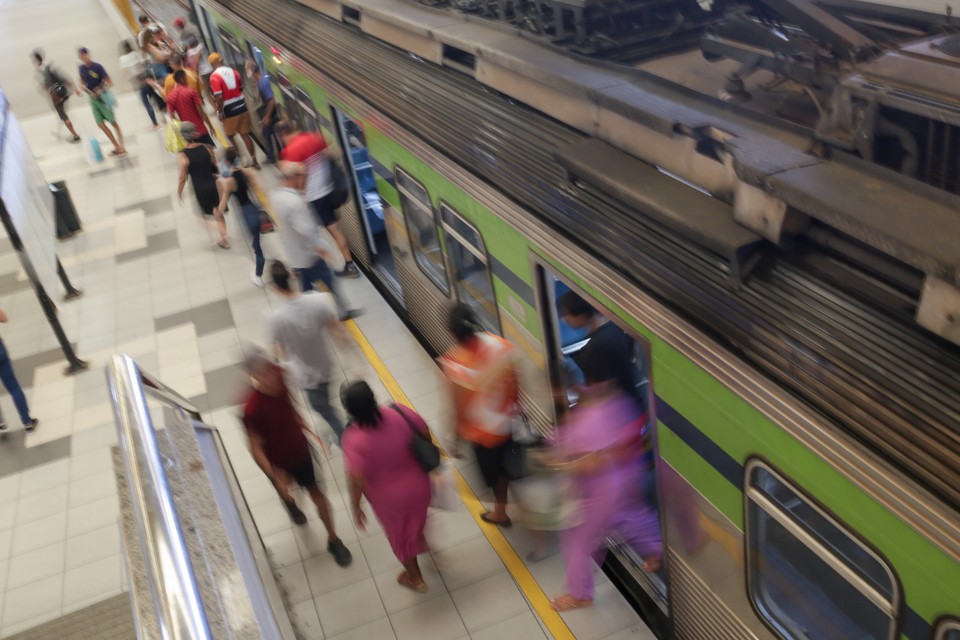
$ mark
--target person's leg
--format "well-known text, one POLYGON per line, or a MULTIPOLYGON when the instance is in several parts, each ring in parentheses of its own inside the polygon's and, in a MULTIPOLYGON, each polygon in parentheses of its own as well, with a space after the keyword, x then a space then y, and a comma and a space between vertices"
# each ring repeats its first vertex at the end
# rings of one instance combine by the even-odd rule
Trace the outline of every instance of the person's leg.
POLYGON ((503 469, 501 447, 486 447, 475 443, 473 446, 477 461, 478 467, 483 477, 485 484, 492 490, 494 497, 494 506, 492 510, 481 515, 483 520, 492 524, 509 526, 510 520, 506 512, 506 508, 508 492, 508 481, 503 469))
POLYGON ((63 120, 65 125, 68 130, 72 135, 75 141, 80 139, 79 135, 75 129, 71 120, 69 119, 63 120))
POLYGON ((309 403, 314 410, 326 421, 337 438, 337 443, 340 444, 345 427, 343 422, 334 410, 330 402, 329 393, 329 383, 321 383, 315 387, 306 390, 309 403))
POLYGON ((240 134, 251 160, 251 165, 255 168, 259 168, 259 163, 257 159, 256 153, 252 137, 249 132, 245 132, 240 134))
POLYGON ((325 495, 315 483, 313 486, 307 488, 309 494, 317 509, 318 515, 327 532, 329 541, 334 541, 338 539, 333 521, 329 503, 325 495))
POLYGON ((26 398, 18 381, 14 372, 10 358, 5 346, 0 342, 0 380, 10 395, 18 412, 22 425, 29 425, 33 420, 30 415, 26 398))
POLYGON ((267 163, 273 163, 276 161, 275 142, 275 125, 272 123, 262 127, 262 131, 265 155, 267 163))
POLYGON ((116 132, 118 141, 121 148, 125 150, 124 139, 122 131, 117 121, 114 118, 110 123, 116 132))
POLYGON ((339 227, 338 222, 335 221, 330 224, 326 225, 326 228, 334 239, 338 246, 340 251, 344 258, 345 262, 345 268, 352 263, 352 255, 347 245, 345 237, 339 227))
POLYGON ((114 151, 118 153, 122 152, 122 147, 118 144, 117 140, 114 135, 110 130, 106 123, 102 121, 98 123, 98 127, 102 130, 110 141, 114 148, 114 151))
POLYGON ((250 233, 255 259, 255 274, 258 278, 262 277, 265 261, 261 246, 260 221, 260 212, 254 205, 244 205, 242 211, 246 225, 250 233))
POLYGON ((153 92, 150 86, 145 84, 140 87, 139 93, 142 103, 154 127, 158 125, 156 116, 151 101, 150 94, 153 92))

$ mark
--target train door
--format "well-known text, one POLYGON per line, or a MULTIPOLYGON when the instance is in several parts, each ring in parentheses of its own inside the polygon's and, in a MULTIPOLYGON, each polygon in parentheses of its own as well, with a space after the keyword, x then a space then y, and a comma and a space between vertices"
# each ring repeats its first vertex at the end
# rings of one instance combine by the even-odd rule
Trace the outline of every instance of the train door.
POLYGON ((594 338, 617 346, 617 354, 612 354, 605 348, 601 374, 615 375, 620 392, 634 399, 637 413, 646 415, 644 446, 638 446, 636 453, 638 461, 645 469, 637 493, 638 521, 645 519, 645 532, 641 537, 636 526, 622 532, 613 532, 608 542, 607 568, 615 572, 640 605, 647 623, 667 633, 670 627, 664 556, 650 555, 649 549, 658 537, 663 542, 658 476, 655 469, 656 423, 650 372, 650 346, 642 337, 621 324, 613 314, 548 266, 537 263, 539 304, 544 325, 544 334, 549 358, 548 369, 553 388, 558 422, 562 424, 585 398, 586 381, 582 367, 596 371, 597 359, 587 356, 585 349, 594 338), (630 533, 633 537, 629 540, 622 533, 630 533), (572 307, 577 313, 568 313, 572 307))
POLYGON ((243 47, 237 37, 225 29, 221 27, 218 30, 219 40, 223 50, 220 52, 223 56, 226 64, 235 69, 242 74, 245 54, 243 47))
POLYGON ((398 298, 402 298, 402 292, 393 253, 387 219, 389 206, 382 200, 377 190, 373 161, 368 152, 366 138, 360 124, 339 110, 334 108, 333 113, 336 120, 341 147, 345 152, 345 159, 352 184, 356 207, 369 251, 371 266, 376 269, 384 282, 388 284, 398 298))
POLYGON ((292 84, 286 76, 278 71, 275 76, 276 82, 279 89, 279 97, 278 101, 283 109, 283 113, 285 118, 299 127, 303 121, 294 93, 294 89, 292 84))

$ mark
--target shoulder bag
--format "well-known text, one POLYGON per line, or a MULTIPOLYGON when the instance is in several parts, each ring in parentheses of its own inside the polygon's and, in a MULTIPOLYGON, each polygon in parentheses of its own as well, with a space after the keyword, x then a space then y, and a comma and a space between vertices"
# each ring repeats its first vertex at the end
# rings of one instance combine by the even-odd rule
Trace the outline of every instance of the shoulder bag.
POLYGON ((412 437, 409 444, 410 450, 414 457, 423 469, 428 473, 433 471, 439 467, 440 463, 440 450, 429 437, 421 433, 407 416, 395 403, 390 406, 401 416, 411 429, 412 433, 412 437))

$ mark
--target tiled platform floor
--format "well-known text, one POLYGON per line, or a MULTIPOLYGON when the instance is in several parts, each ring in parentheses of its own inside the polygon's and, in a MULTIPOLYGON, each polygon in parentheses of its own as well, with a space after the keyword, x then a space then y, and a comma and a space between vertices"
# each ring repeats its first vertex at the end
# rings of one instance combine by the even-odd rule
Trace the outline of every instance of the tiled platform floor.
MULTIPOLYGON (((354 565, 345 570, 333 564, 312 508, 300 499, 312 520, 304 527, 294 527, 247 452, 234 410, 242 341, 264 342, 264 313, 277 299, 249 282, 253 258, 233 215, 228 218, 236 248, 228 252, 212 248, 188 195, 183 206, 175 200, 176 160, 163 149, 162 133, 147 131, 147 118, 132 95, 122 95, 119 111, 131 156, 93 168, 83 162, 81 149, 58 141, 48 134, 54 123, 52 115, 26 121, 25 129, 48 180, 66 179, 86 230, 57 247, 63 263, 84 297, 62 305, 61 323, 91 370, 69 378, 62 375, 63 361, 31 290, 26 286, 8 242, 0 242, 0 305, 12 319, 1 331, 42 428, 32 435, 13 432, 0 446, 0 636, 6 636, 124 591, 117 524, 117 500, 108 451, 116 439, 103 369, 109 354, 123 351, 198 405, 223 434, 256 519, 293 604, 293 614, 308 638, 467 638, 504 640, 543 637, 541 622, 470 514, 464 510, 432 514, 429 534, 434 551, 424 562, 430 593, 417 596, 394 583, 398 567, 377 525, 359 533, 347 518, 341 457, 332 458, 326 479, 340 534, 354 553, 354 565)), ((387 366, 395 369, 404 392, 435 427, 443 428, 445 414, 434 365, 367 281, 343 282, 350 301, 368 311, 357 323, 387 366)), ((650 634, 602 575, 595 608, 564 615, 577 638, 647 638, 650 634)), ((366 376, 382 400, 389 396, 354 343, 337 344, 343 377, 366 376)), ((562 564, 555 554, 529 568, 548 595, 562 590, 562 564)), ((507 536, 523 558, 532 543, 527 533, 514 529, 507 536)), ((89 113, 80 105, 73 114, 82 130, 92 131, 89 113)), ((278 238, 267 235, 264 242, 267 258, 280 256, 278 238)), ((0 400, 6 416, 15 416, 6 394, 0 400)), ((471 464, 463 473, 475 480, 471 464)), ((309 412, 319 430, 326 427, 309 412)))

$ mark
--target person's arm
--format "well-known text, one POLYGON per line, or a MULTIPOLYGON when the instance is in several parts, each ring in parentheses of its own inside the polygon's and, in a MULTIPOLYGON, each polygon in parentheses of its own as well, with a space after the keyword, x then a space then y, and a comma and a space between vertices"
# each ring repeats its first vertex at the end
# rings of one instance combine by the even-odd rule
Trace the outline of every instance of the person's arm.
POLYGON ((8 317, 6 313, 1 309, 0 310, 0 323, 7 323, 8 321, 8 317))
POLYGON ((224 119, 223 108, 223 90, 219 86, 219 79, 215 74, 210 76, 210 89, 214 99, 214 104, 218 117, 221 121, 224 119))
POLYGON ((348 480, 351 508, 357 528, 361 532, 365 531, 367 519, 365 514, 360 505, 363 494, 364 482, 363 476, 351 473, 348 480))
POLYGON ((178 153, 178 161, 180 172, 178 186, 178 199, 181 204, 183 201, 183 190, 187 180, 187 173, 189 165, 189 161, 184 153, 178 153))
POLYGON ((228 202, 231 195, 236 189, 236 180, 232 177, 222 180, 222 193, 218 209, 221 215, 225 213, 228 207, 228 202))
POLYGON ((248 193, 261 209, 265 210, 269 208, 269 204, 266 199, 257 171, 245 167, 242 171, 248 182, 248 193))
POLYGON ((273 468, 266 455, 263 448, 262 440, 258 437, 254 435, 251 429, 247 426, 246 431, 252 456, 257 464, 271 480, 275 481, 274 472, 273 468))
POLYGON ((275 99, 271 97, 267 102, 265 111, 264 116, 261 121, 261 126, 268 126, 272 119, 275 109, 276 103, 275 99))
POLYGON ((203 107, 203 103, 202 98, 199 92, 197 92, 195 103, 197 105, 197 109, 201 116, 201 118, 212 138, 215 136, 215 128, 206 111, 203 107))

